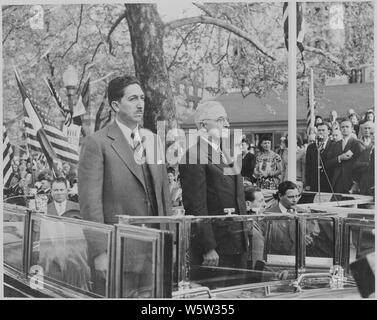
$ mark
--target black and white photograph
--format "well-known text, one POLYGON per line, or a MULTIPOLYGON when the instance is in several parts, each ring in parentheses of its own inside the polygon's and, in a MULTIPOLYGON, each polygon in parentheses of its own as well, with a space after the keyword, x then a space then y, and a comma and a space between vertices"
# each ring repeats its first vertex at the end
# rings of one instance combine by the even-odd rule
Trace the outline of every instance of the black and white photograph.
MULTIPOLYGON (((210 303, 217 299, 235 301, 255 299, 272 300, 354 300, 375 298, 375 156, 374 36, 375 6, 374 1, 301 2, 293 1, 198 2, 162 0, 151 3, 90 2, 73 4, 2 4, 2 106, 3 122, 2 269, 4 299, 165 299, 171 301, 198 299, 210 303)), ((220 310, 205 310, 206 314, 234 314, 233 306, 225 303, 220 310)), ((140 315, 165 312, 148 306, 140 309, 140 315)), ((202 314, 204 310, 185 309, 186 314, 202 314)))

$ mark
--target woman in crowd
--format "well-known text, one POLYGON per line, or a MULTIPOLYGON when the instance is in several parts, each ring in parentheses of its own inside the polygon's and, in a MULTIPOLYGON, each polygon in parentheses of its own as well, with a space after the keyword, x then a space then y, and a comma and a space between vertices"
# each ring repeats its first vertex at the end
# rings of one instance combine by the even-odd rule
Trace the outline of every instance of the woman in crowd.
POLYGON ((279 176, 282 172, 281 158, 278 154, 271 150, 271 138, 267 136, 262 136, 258 144, 259 152, 256 157, 256 166, 254 172, 254 174, 257 180, 257 186, 263 189, 276 189, 280 182, 279 176))

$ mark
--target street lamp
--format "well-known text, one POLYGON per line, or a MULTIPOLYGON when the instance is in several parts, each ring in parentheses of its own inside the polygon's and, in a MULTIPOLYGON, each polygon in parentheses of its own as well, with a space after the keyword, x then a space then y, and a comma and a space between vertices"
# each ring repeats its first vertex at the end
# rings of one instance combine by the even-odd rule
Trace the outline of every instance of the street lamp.
POLYGON ((68 101, 68 105, 70 109, 71 112, 73 112, 73 98, 78 81, 78 77, 76 69, 71 65, 69 65, 63 74, 63 82, 65 86, 67 91, 68 101))

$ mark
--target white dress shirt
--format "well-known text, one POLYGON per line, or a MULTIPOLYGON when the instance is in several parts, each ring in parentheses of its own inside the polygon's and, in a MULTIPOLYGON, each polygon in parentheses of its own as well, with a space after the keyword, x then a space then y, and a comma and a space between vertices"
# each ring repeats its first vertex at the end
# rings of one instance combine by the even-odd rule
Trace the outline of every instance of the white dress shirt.
POLYGON ((135 139, 137 142, 139 138, 139 141, 141 141, 139 133, 139 129, 137 125, 134 130, 132 130, 128 127, 116 119, 115 120, 115 121, 118 125, 124 136, 132 148, 134 147, 134 142, 135 139), (133 132, 134 133, 134 140, 132 138, 131 136, 133 132))
POLYGON ((66 208, 67 202, 65 199, 63 202, 59 203, 55 201, 54 202, 55 207, 58 215, 60 216, 64 213, 66 212, 66 208))
POLYGON ((287 214, 287 209, 282 205, 280 201, 279 202, 279 206, 281 213, 286 214, 287 214))

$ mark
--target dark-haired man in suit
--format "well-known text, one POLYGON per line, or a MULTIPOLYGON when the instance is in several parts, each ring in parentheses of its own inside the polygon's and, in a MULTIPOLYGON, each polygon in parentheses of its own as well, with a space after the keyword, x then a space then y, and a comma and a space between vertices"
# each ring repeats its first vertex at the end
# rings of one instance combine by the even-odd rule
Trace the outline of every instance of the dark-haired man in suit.
POLYGON ((67 183, 66 178, 60 177, 52 181, 51 187, 51 194, 53 201, 48 204, 47 209, 47 214, 50 215, 66 216, 67 212, 75 211, 79 217, 80 209, 79 204, 68 200, 68 194, 67 183))
POLYGON ((332 172, 325 167, 324 168, 324 163, 330 149, 333 143, 329 138, 330 130, 330 126, 326 123, 322 123, 317 126, 316 142, 311 143, 308 147, 306 153, 306 164, 305 168, 306 184, 307 184, 305 188, 308 191, 318 191, 318 149, 320 153, 320 192, 331 192, 332 172))
MULTIPOLYGON (((158 137, 150 131, 140 127, 144 113, 144 93, 139 82, 135 77, 123 76, 111 80, 108 87, 108 101, 116 116, 113 123, 89 136, 84 140, 80 154, 78 173, 78 187, 81 212, 84 219, 105 224, 114 224, 118 222, 117 215, 156 216, 171 215, 170 197, 166 167, 164 163, 164 151, 158 137)), ((146 270, 148 263, 144 258, 145 266, 136 265, 124 279, 127 283, 123 284, 128 288, 137 288, 148 284, 151 274, 150 270, 146 270)), ((91 247, 92 253, 96 270, 106 271, 108 263, 106 249, 108 244, 104 241, 97 241, 97 245, 91 247)), ((132 292, 125 293, 125 297, 132 297, 132 292)))

